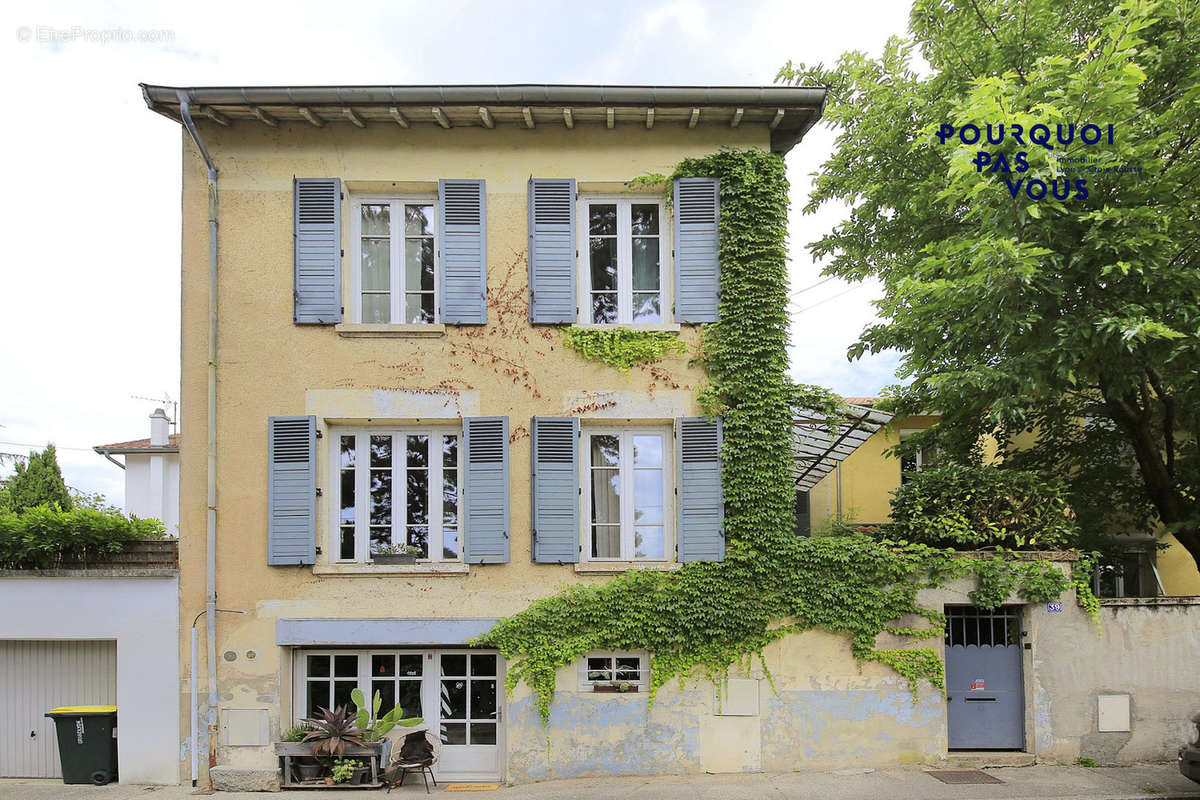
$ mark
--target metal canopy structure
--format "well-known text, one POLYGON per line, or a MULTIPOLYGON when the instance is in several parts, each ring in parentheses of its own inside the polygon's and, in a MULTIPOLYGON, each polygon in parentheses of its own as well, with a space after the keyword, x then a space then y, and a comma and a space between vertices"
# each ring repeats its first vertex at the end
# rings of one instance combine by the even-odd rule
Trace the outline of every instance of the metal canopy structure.
POLYGON ((806 491, 811 489, 877 431, 892 420, 892 415, 866 406, 848 404, 845 421, 831 429, 826 419, 809 410, 800 411, 793 422, 793 475, 796 489, 806 491))

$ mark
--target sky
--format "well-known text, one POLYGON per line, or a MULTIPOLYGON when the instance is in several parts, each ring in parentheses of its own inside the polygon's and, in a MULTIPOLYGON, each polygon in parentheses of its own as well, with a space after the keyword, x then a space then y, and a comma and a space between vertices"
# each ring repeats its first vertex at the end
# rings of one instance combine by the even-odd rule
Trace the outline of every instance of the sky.
MULTIPOLYGON (((0 74, 7 76, 3 156, 7 186, 0 198, 9 253, 0 269, 0 453, 25 454, 54 441, 67 485, 123 503, 123 472, 91 450, 94 445, 146 437, 153 408, 179 397, 180 130, 176 124, 146 109, 137 84, 226 85, 537 83, 697 85, 770 85, 785 62, 832 63, 846 49, 878 54, 889 36, 904 33, 909 5, 901 0, 844 0, 834 3, 799 0, 618 0, 595 5, 578 2, 326 2, 250 3, 214 1, 199 4, 119 2, 8 2, 0 12, 0 74)), ((893 381, 898 357, 891 353, 848 363, 845 350, 871 320, 879 286, 823 279, 804 246, 837 223, 846 210, 833 207, 801 216, 812 174, 833 151, 834 131, 819 125, 787 156, 791 188, 792 375, 799 381, 823 385, 848 396, 872 395, 893 381)), ((0 476, 11 472, 11 459, 3 460, 0 476)))

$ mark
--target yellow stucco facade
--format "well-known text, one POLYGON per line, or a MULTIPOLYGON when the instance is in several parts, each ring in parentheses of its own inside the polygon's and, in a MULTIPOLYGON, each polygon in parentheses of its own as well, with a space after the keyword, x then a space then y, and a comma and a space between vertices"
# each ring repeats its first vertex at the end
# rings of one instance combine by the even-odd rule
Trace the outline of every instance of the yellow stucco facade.
MULTIPOLYGON (((273 740, 299 716, 297 649, 275 644, 280 619, 493 618, 513 613, 568 584, 602 581, 625 566, 548 565, 530 562, 529 424, 532 416, 576 416, 586 425, 607 423, 664 428, 676 418, 697 415, 696 390, 705 377, 691 362, 700 335, 695 325, 674 326, 689 352, 669 355, 653 369, 621 371, 582 358, 563 346, 559 330, 528 323, 527 182, 530 177, 574 177, 581 193, 629 193, 624 182, 646 173, 669 173, 682 158, 710 153, 721 146, 769 147, 766 125, 686 128, 460 129, 284 125, 223 127, 200 121, 201 133, 220 171, 217 387, 217 514, 216 585, 219 607, 244 614, 219 613, 217 622, 219 716, 215 760, 224 770, 273 770, 276 761, 270 746, 245 744, 233 719, 263 710, 273 740), (483 178, 486 182, 488 324, 366 331, 352 326, 293 325, 293 177, 341 177, 345 219, 355 193, 434 195, 439 178, 483 178), (331 445, 340 426, 460 425, 463 416, 508 416, 510 423, 510 557, 508 563, 482 566, 457 563, 393 567, 334 563, 336 526, 327 496, 334 469, 331 445), (317 565, 281 567, 267 566, 267 418, 282 415, 314 415, 323 437, 318 448, 317 565)), ((637 698, 580 694, 573 667, 562 671, 563 694, 551 735, 539 726, 523 686, 510 697, 495 776, 518 780, 586 774, 756 768, 773 757, 758 745, 738 756, 726 747, 749 722, 740 717, 710 715, 711 689, 664 690, 649 722, 682 714, 688 721, 670 743, 618 765, 609 753, 567 764, 547 755, 547 737, 577 752, 605 751, 604 743, 648 722, 637 698), (599 731, 591 723, 601 701, 614 723, 599 731)), ((183 140, 182 426, 197 433, 205 430, 208 305, 207 192, 203 162, 187 136, 183 140)), ((181 623, 186 632, 205 605, 205 448, 203 435, 190 435, 183 441, 181 487, 181 623)), ((847 674, 857 672, 842 642, 831 640, 820 644, 847 674)), ((878 669, 880 703, 901 690, 896 677, 878 669)), ((179 647, 186 679, 181 700, 188 720, 189 645, 186 636, 179 647)), ((343 299, 350 303, 351 266, 343 259, 343 299)), ((806 680, 780 663, 775 673, 787 682, 806 680)), ((343 225, 343 250, 351 253, 350 226, 343 225)), ((207 655, 200 635, 201 693, 207 655)), ((201 730, 202 773, 209 748, 201 730)), ((939 750, 936 734, 923 754, 939 750)), ((788 750, 776 743, 778 765, 788 750)))
POLYGON ((894 420, 875 432, 836 468, 815 485, 810 492, 811 528, 815 533, 827 528, 831 520, 838 520, 840 486, 841 520, 847 523, 865 524, 889 522, 891 493, 901 485, 901 462, 889 452, 908 432, 922 430, 936 423, 937 416, 914 416, 899 420, 894 420))

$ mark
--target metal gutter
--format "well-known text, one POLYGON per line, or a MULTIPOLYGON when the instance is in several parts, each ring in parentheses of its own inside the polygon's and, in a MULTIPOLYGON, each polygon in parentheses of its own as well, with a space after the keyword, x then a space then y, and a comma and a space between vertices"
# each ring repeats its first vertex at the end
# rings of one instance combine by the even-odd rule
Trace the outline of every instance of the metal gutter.
POLYGON ((552 84, 388 86, 383 85, 272 87, 175 87, 141 84, 146 103, 154 111, 159 104, 174 104, 184 97, 196 105, 391 105, 419 104, 470 105, 481 104, 518 105, 675 106, 726 106, 761 107, 798 106, 816 109, 824 108, 826 89, 822 87, 743 86, 739 87, 721 86, 558 85, 552 84))

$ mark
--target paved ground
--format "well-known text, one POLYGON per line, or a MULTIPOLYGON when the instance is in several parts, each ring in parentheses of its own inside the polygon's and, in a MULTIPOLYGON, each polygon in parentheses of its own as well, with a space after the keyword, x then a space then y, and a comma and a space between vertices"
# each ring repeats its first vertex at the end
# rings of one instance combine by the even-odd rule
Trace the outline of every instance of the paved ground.
MULTIPOLYGON (((860 770, 775 774, 717 775, 564 780, 501 788, 495 792, 451 793, 449 797, 492 797, 499 800, 757 800, 764 797, 773 800, 851 800, 885 798, 889 800, 990 800, 1051 798, 1055 800, 1137 798, 1141 800, 1167 800, 1171 798, 1200 798, 1200 785, 1181 777, 1174 764, 1111 768, 1092 768, 1049 766, 995 768, 984 770, 1004 783, 984 785, 946 785, 917 769, 860 770)), ((16 800, 121 800, 190 800, 193 790, 189 787, 156 787, 113 785, 104 787, 66 786, 53 781, 0 779, 0 798, 16 800)), ((274 795, 219 793, 214 800, 297 800, 381 798, 379 791, 345 790, 332 795, 301 791, 282 792, 274 795)), ((389 794, 390 798, 414 798, 425 795, 419 781, 389 794)))

